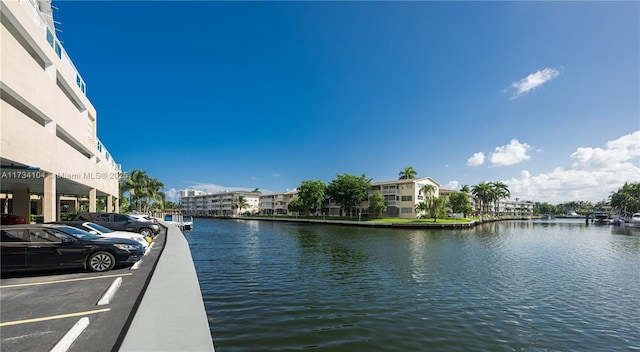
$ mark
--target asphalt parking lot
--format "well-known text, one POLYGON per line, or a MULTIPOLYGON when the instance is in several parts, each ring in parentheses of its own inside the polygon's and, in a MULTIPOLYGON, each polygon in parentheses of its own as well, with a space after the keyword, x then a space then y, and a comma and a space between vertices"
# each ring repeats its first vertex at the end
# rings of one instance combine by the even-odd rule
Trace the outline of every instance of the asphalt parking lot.
POLYGON ((165 242, 167 231, 163 231, 154 241, 152 246, 142 260, 137 266, 120 268, 100 273, 92 273, 81 269, 50 272, 45 272, 4 275, 0 280, 0 345, 2 351, 108 351, 117 350, 120 344, 147 285, 165 242), (78 337, 70 344, 65 336, 79 331, 78 337))

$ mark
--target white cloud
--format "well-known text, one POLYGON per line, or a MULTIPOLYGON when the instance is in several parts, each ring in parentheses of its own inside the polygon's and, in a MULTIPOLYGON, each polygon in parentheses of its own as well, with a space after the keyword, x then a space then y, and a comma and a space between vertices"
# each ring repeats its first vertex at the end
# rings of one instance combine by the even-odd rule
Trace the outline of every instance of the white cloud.
POLYGON ((454 180, 449 182, 443 186, 442 187, 442 188, 452 190, 458 190, 460 186, 459 182, 454 180))
POLYGON ((511 86, 515 91, 514 95, 510 98, 513 99, 518 98, 519 96, 537 88, 541 86, 547 82, 556 78, 560 73, 560 72, 554 69, 546 68, 530 74, 526 77, 517 82, 513 82, 511 86))
POLYGON ((467 158, 467 165, 472 166, 479 166, 483 164, 485 159, 485 156, 483 152, 476 152, 478 153, 474 153, 468 160, 467 158))
POLYGON ((179 202, 180 198, 179 195, 179 191, 174 188, 170 188, 172 189, 166 190, 164 191, 166 198, 166 200, 174 202, 179 202))
POLYGON ((530 159, 530 157, 527 153, 531 148, 528 144, 524 143, 520 143, 517 139, 512 139, 510 144, 503 146, 495 148, 495 152, 491 154, 490 161, 493 166, 506 166, 515 164, 530 159))
POLYGON ((616 140, 607 142, 606 149, 596 148, 579 148, 571 156, 573 163, 573 167, 577 169, 595 170, 603 168, 611 168, 619 167, 626 162, 640 156, 640 130, 631 134, 622 137, 616 140))
POLYGON ((584 200, 595 203, 607 199, 611 192, 615 192, 626 182, 640 182, 640 131, 635 132, 606 143, 606 148, 577 148, 577 152, 571 153, 572 167, 567 169, 559 167, 550 172, 533 176, 529 171, 522 171, 520 177, 504 181, 509 187, 512 199, 517 197, 521 199, 557 204, 563 202, 584 200))

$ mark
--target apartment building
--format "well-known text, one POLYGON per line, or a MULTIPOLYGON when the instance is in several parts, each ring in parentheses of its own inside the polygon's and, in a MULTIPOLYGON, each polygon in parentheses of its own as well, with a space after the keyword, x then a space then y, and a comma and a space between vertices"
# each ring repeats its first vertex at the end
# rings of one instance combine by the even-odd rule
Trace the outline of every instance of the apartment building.
MULTIPOLYGON (((424 195, 419 191, 426 185, 432 185, 435 191, 435 195, 438 196, 441 185, 430 177, 396 180, 373 183, 369 191, 369 195, 379 191, 383 196, 387 205, 387 210, 381 215, 384 217, 393 217, 415 219, 418 214, 415 209, 418 204, 424 200, 424 195)), ((366 209, 369 207, 368 202, 364 202, 362 206, 366 209)))
POLYGON ((297 190, 283 192, 264 195, 261 195, 259 199, 259 213, 262 215, 289 215, 288 206, 289 202, 297 196, 297 190))
MULTIPOLYGON (((248 192, 225 192, 212 195, 181 196, 182 212, 187 215, 204 216, 223 216, 239 214, 230 207, 237 200, 237 196, 242 195, 252 204, 251 208, 247 208, 243 212, 249 210, 252 214, 269 215, 291 215, 288 209, 288 203, 297 196, 297 190, 262 195, 258 193, 248 192), (258 197, 258 203, 254 205, 254 198, 258 197)), ((428 177, 424 178, 388 181, 373 183, 369 191, 369 196, 379 191, 383 196, 388 206, 387 210, 380 215, 384 217, 416 218, 418 214, 415 209, 416 205, 424 200, 424 196, 420 193, 420 189, 427 184, 434 186, 435 194, 439 195, 440 184, 428 177)), ((339 205, 327 197, 324 202, 322 208, 318 210, 318 215, 333 216, 346 216, 350 214, 344 214, 339 205)), ((368 200, 364 200, 357 211, 362 216, 370 216, 368 200)), ((381 214, 370 214, 375 217, 381 214)))
POLYGON ((2 114, 0 122, 0 160, 2 212, 10 212, 28 219, 33 209, 40 210, 44 221, 53 221, 59 218, 61 198, 88 199, 90 211, 95 211, 98 198, 105 201, 107 211, 118 211, 119 180, 121 169, 99 139, 96 131, 97 111, 86 96, 87 86, 56 36, 50 0, 0 0, 1 23, 0 32, 0 110, 2 114), (32 198, 40 203, 34 208, 32 198))
MULTIPOLYGON (((415 219, 418 214, 415 209, 416 205, 424 200, 424 196, 420 193, 420 189, 427 184, 434 186, 436 196, 439 194, 440 184, 429 177, 415 179, 408 179, 387 181, 372 183, 368 193, 369 196, 377 192, 381 193, 387 205, 387 210, 381 214, 372 214, 369 208, 369 204, 368 200, 363 201, 356 211, 360 213, 352 213, 351 216, 376 216, 406 218, 415 219)), ((332 200, 328 198, 326 198, 321 213, 328 216, 349 216, 349 214, 344 214, 339 205, 332 200)))
POLYGON ((186 215, 197 216, 230 216, 244 214, 255 214, 259 213, 259 201, 261 193, 257 192, 237 191, 225 191, 213 194, 186 195, 180 198, 181 208, 182 213, 186 215), (243 197, 248 207, 240 209, 237 207, 240 197, 243 197))
POLYGON ((498 215, 515 216, 531 216, 533 213, 534 203, 531 201, 511 200, 507 199, 503 199, 498 202, 498 208, 494 209, 492 204, 490 210, 498 215))

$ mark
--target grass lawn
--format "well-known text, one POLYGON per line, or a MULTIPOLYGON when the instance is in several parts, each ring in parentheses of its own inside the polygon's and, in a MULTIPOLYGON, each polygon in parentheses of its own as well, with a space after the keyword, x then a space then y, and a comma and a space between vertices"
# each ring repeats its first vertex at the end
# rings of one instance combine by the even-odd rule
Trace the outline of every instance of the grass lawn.
MULTIPOLYGON (((434 223, 433 218, 427 219, 412 219, 390 218, 378 218, 374 219, 367 220, 371 222, 392 223, 434 223)), ((467 223, 471 221, 470 219, 452 219, 446 218, 448 219, 437 219, 435 223, 467 223)))
MULTIPOLYGON (((434 223, 433 218, 427 219, 413 219, 391 218, 360 218, 360 220, 356 217, 348 217, 328 216, 324 217, 318 216, 284 216, 276 216, 276 218, 301 219, 312 220, 342 221, 351 221, 358 222, 356 221, 382 223, 434 223)), ((448 218, 446 219, 437 219, 436 223, 467 223, 478 218, 466 219, 452 219, 448 218)), ((255 217, 272 218, 272 216, 257 216, 255 217)))

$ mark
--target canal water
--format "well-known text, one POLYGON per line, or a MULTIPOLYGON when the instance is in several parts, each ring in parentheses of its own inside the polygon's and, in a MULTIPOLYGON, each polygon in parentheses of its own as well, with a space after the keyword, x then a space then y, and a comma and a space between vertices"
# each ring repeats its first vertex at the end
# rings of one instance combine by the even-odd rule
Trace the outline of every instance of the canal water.
POLYGON ((464 230, 381 229, 260 221, 196 219, 193 230, 185 232, 194 258, 216 351, 275 351, 298 350, 330 351, 640 351, 640 229, 608 225, 586 225, 583 220, 513 221, 487 224, 464 230))

